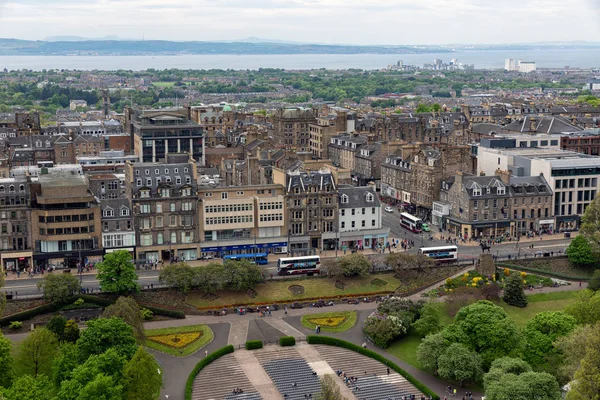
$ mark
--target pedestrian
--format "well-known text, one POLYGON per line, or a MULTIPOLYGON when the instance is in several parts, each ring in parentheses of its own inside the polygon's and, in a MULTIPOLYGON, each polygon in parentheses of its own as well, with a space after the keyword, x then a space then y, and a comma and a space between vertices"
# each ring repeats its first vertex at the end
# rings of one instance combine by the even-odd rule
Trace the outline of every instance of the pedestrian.
POLYGON ((284 312, 286 316, 288 314, 288 310, 287 306, 284 306, 284 312))
POLYGON ((205 349, 205 357, 207 357, 208 353, 207 349, 206 351, 205 349))
POLYGON ((390 375, 390 369, 391 368, 387 367, 387 375, 390 375))
POLYGON ((579 287, 582 287, 582 283, 581 280, 579 283, 579 287))

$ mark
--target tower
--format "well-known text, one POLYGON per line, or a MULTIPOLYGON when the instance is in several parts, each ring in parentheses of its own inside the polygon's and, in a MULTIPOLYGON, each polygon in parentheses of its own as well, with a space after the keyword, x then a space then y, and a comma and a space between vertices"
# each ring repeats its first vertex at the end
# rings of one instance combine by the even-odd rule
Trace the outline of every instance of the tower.
POLYGON ((104 117, 107 119, 110 113, 110 100, 109 93, 107 89, 103 89, 102 92, 103 105, 103 109, 104 117))

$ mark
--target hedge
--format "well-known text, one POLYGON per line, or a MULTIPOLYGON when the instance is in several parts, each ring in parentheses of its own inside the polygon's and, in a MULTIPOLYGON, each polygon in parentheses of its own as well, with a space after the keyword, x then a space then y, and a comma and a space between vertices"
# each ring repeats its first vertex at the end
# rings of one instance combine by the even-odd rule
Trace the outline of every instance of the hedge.
POLYGON ((590 277, 576 276, 572 276, 554 272, 551 271, 547 271, 539 269, 527 267, 506 263, 497 263, 496 265, 499 269, 500 267, 507 268, 539 275, 545 275, 551 277, 568 280, 575 281, 588 281, 592 278, 590 277))
POLYGON ((284 347, 287 346, 294 346, 296 342, 294 337, 290 336, 284 336, 280 338, 279 341, 280 346, 284 347))
MULTIPOLYGON (((0 326, 8 326, 13 321, 24 321, 42 314, 52 313, 60 311, 66 304, 70 304, 80 298, 86 302, 96 304, 105 307, 115 304, 116 300, 81 294, 83 295, 79 295, 73 296, 64 303, 48 303, 41 306, 29 309, 22 312, 0 318, 0 326)), ((179 319, 185 318, 185 313, 181 311, 169 310, 147 306, 143 306, 155 314, 179 319)))
POLYGON ((308 335, 306 339, 309 344, 321 344, 342 347, 353 351, 376 360, 384 364, 398 373, 402 376, 424 394, 424 395, 429 396, 434 400, 438 400, 441 398, 411 375, 402 369, 397 365, 374 351, 364 348, 353 343, 330 337, 318 335, 308 335))
POLYGON ((190 374, 186 383, 185 392, 185 400, 192 400, 192 396, 193 384, 196 377, 202 369, 214 361, 223 356, 234 352, 234 348, 233 345, 228 345, 209 354, 204 358, 198 362, 190 374))
POLYGON ((252 340, 250 341, 246 341, 245 346, 246 350, 248 350, 261 349, 263 346, 263 344, 261 340, 252 340))

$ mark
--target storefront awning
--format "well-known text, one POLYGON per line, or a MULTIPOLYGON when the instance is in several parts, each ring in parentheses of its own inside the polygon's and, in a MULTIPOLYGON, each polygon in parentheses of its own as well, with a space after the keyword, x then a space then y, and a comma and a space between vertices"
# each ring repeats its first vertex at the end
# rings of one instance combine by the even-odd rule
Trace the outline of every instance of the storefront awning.
POLYGON ((26 258, 31 258, 33 253, 30 251, 28 252, 5 252, 0 254, 0 259, 2 260, 7 259, 26 258))
POLYGON ((133 252, 134 250, 134 248, 133 247, 130 247, 126 248, 114 248, 106 249, 106 254, 111 253, 115 251, 125 250, 126 251, 133 252))

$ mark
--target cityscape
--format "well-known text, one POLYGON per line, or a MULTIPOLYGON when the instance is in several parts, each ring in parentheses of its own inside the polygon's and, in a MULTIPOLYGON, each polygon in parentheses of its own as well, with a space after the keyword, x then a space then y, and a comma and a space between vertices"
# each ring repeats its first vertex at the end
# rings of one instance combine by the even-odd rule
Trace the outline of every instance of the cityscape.
POLYGON ((92 2, 77 4, 59 0, 51 7, 27 0, 1 6, 0 19, 12 37, 0 38, 0 359, 0 399, 5 400, 534 400, 586 400, 599 398, 600 308, 600 44, 586 40, 598 33, 598 26, 573 27, 559 34, 565 24, 557 15, 599 14, 598 8, 581 0, 567 6, 551 0, 543 12, 527 4, 510 4, 520 14, 540 13, 530 22, 492 2, 458 2, 451 30, 437 0, 425 5, 348 2, 343 7, 328 0, 288 2, 271 1, 188 4, 92 2), (87 25, 92 12, 99 24, 93 33, 87 25))

